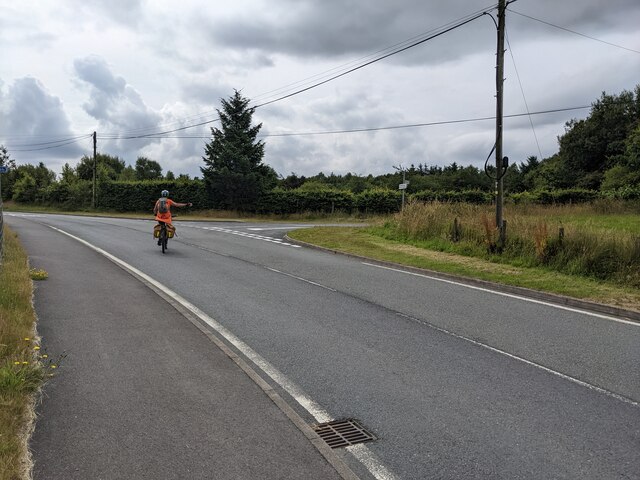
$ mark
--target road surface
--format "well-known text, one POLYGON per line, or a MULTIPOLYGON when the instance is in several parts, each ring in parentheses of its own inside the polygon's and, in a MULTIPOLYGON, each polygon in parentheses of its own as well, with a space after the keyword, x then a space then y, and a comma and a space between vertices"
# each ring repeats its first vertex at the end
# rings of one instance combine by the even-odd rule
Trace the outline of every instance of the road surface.
POLYGON ((104 250, 163 288, 202 318, 203 323, 252 365, 309 424, 339 418, 357 418, 378 440, 346 449, 344 460, 362 478, 540 478, 621 479, 640 478, 640 323, 477 288, 471 286, 294 245, 282 240, 287 230, 297 225, 177 222, 178 235, 164 256, 151 237, 151 221, 8 213, 6 219, 19 233, 29 221, 49 226, 47 235, 72 235, 79 251, 91 246, 104 250))

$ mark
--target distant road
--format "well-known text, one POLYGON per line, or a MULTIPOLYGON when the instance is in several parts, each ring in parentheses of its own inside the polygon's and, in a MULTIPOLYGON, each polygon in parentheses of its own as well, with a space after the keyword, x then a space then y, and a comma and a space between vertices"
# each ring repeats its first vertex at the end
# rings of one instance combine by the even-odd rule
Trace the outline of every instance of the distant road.
MULTIPOLYGON (((168 254, 163 255, 151 237, 152 221, 7 213, 5 219, 10 227, 17 219, 50 225, 106 251, 173 291, 214 323, 210 324, 242 355, 264 369, 263 375, 309 423, 335 418, 356 417, 379 438, 363 447, 352 447, 344 459, 364 478, 516 478, 621 479, 640 478, 640 324, 450 282, 297 246, 282 240, 290 226, 263 224, 176 222, 179 237, 170 242, 168 254)), ((63 235, 52 228, 51 235, 63 235)), ((78 249, 89 248, 78 242, 78 249)))

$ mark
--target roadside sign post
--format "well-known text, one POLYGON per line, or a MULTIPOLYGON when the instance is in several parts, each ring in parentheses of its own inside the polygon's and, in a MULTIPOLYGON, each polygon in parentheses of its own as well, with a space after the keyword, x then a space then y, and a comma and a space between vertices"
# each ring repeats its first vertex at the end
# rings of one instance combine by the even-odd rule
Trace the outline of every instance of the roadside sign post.
POLYGON ((404 168, 402 171, 403 175, 403 179, 401 184, 399 184, 399 190, 401 190, 402 194, 402 204, 401 211, 405 210, 404 209, 405 199, 405 190, 406 190, 409 183, 410 182, 406 180, 406 174, 404 168))

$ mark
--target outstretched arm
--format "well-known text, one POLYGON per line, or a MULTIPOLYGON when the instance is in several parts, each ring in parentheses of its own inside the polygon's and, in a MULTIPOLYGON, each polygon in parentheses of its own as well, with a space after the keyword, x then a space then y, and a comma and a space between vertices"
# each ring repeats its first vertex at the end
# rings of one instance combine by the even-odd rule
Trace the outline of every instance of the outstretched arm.
POLYGON ((190 203, 182 203, 174 202, 173 205, 177 207, 183 207, 187 206, 190 207, 194 204, 190 203))

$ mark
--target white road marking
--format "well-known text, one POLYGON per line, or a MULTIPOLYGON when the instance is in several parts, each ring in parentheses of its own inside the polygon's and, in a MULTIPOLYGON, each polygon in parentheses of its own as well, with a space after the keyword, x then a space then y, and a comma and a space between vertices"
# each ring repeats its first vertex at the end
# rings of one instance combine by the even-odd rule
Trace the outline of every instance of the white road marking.
POLYGON ((479 287, 463 283, 427 275, 380 265, 370 264, 372 263, 362 262, 364 265, 396 272, 451 284, 496 295, 507 297, 551 307, 563 310, 582 314, 633 326, 640 327, 640 323, 593 312, 576 308, 568 307, 552 303, 517 295, 493 290, 487 288, 479 287))
POLYGON ((332 288, 310 280, 306 279, 302 277, 296 276, 292 274, 280 271, 276 269, 269 267, 264 267, 268 270, 299 280, 319 287, 329 290, 333 292, 336 292, 336 290, 332 288))
POLYGON ((556 376, 610 397, 636 407, 640 407, 640 403, 605 389, 588 383, 571 376, 567 375, 521 357, 472 339, 455 333, 414 317, 397 312, 397 315, 428 327, 438 331, 481 347, 534 367, 556 376))
POLYGON ((240 231, 219 227, 207 227, 194 225, 184 224, 178 224, 182 227, 192 228, 197 229, 215 231, 225 233, 268 242, 290 247, 297 248, 301 248, 301 246, 292 244, 276 238, 240 231))
MULTIPOLYGON (((284 390, 297 402, 312 415, 316 422, 323 423, 335 420, 328 412, 312 399, 298 386, 225 327, 175 292, 143 272, 106 251, 82 239, 56 227, 47 225, 54 230, 67 236, 79 242, 107 258, 124 269, 143 279, 184 307, 217 332, 284 390)), ((395 480, 396 478, 377 458, 365 445, 361 446, 354 455, 377 480, 395 480)))
POLYGON ((44 215, 39 214, 23 213, 14 213, 4 212, 4 215, 8 216, 17 217, 23 217, 40 218, 46 216, 44 215))
POLYGON ((267 227, 269 228, 261 227, 251 227, 247 228, 247 230, 254 231, 285 230, 289 230, 299 228, 309 228, 312 226, 306 225, 293 225, 295 226, 279 227, 267 227))
POLYGON ((382 464, 366 445, 362 444, 357 444, 355 445, 347 446, 346 449, 358 459, 374 476, 377 480, 392 480, 397 477, 382 464))

